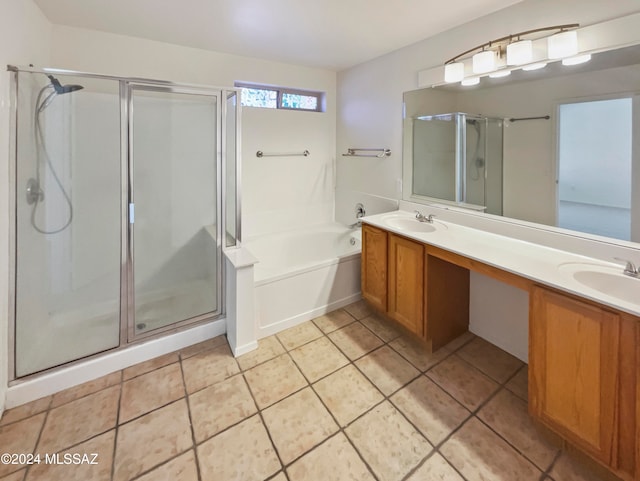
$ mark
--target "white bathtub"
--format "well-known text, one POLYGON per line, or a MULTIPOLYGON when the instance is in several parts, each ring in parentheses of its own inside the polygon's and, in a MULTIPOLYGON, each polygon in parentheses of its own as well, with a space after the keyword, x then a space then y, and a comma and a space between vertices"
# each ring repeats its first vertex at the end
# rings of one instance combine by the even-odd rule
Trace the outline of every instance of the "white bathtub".
POLYGON ((260 260, 254 267, 254 290, 258 338, 265 337, 343 306, 360 299, 360 254, 361 250, 360 231, 347 228, 339 223, 314 226, 303 230, 292 231, 253 238, 245 241, 243 245, 260 260))

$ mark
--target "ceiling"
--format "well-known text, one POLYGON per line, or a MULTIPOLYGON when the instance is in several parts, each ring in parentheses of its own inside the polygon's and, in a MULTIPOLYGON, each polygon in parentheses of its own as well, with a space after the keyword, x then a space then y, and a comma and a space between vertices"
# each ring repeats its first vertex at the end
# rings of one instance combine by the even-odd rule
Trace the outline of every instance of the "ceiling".
POLYGON ((341 70, 411 44, 516 3, 522 0, 253 0, 34 0, 52 23, 138 37, 208 50, 334 70, 341 70))

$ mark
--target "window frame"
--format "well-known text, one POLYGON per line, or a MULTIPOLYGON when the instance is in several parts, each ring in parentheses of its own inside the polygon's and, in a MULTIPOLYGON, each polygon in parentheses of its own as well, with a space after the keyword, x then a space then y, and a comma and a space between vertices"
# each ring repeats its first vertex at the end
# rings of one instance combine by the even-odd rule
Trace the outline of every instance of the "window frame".
MULTIPOLYGON (((321 91, 317 91, 268 85, 262 84, 258 84, 247 82, 234 82, 234 87, 242 89, 251 89, 264 90, 276 92, 276 108, 269 107, 241 106, 245 107, 262 108, 276 110, 302 111, 305 112, 325 112, 325 105, 324 100, 326 93, 321 91), (317 106, 315 109, 288 107, 283 105, 283 98, 284 94, 308 96, 316 98, 317 102, 317 106)), ((242 100, 242 92, 240 97, 242 100)))

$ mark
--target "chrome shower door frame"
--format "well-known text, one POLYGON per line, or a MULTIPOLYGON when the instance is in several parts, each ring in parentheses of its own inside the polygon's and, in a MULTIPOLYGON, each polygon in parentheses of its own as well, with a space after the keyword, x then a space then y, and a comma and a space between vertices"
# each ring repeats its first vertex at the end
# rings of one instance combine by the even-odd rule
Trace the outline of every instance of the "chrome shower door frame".
POLYGON ((126 324, 126 331, 121 332, 121 346, 178 329, 185 326, 215 319, 224 313, 223 280, 224 265, 222 256, 223 236, 224 231, 223 178, 222 126, 224 122, 222 116, 222 90, 212 88, 174 85, 162 85, 154 82, 134 81, 127 81, 125 90, 126 110, 126 148, 126 167, 127 177, 126 199, 123 197, 124 211, 122 228, 127 240, 123 248, 126 252, 126 268, 123 273, 122 285, 126 285, 126 292, 123 303, 126 309, 126 322, 121 322, 121 330, 125 331, 122 324, 126 324), (216 99, 216 157, 215 161, 216 171, 216 240, 216 293, 217 299, 216 310, 143 333, 135 334, 135 292, 134 251, 135 239, 130 206, 135 204, 134 173, 134 145, 133 128, 134 118, 133 91, 143 91, 174 94, 198 95, 216 99))

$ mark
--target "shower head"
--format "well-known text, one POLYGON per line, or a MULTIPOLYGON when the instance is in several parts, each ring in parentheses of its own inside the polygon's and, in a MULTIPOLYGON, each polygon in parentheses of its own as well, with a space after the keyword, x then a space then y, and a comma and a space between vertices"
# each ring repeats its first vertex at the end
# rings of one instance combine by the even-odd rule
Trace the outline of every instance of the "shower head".
POLYGON ((84 88, 83 86, 79 85, 70 84, 66 85, 61 85, 59 81, 51 75, 47 75, 50 80, 55 92, 59 95, 73 92, 84 88))

